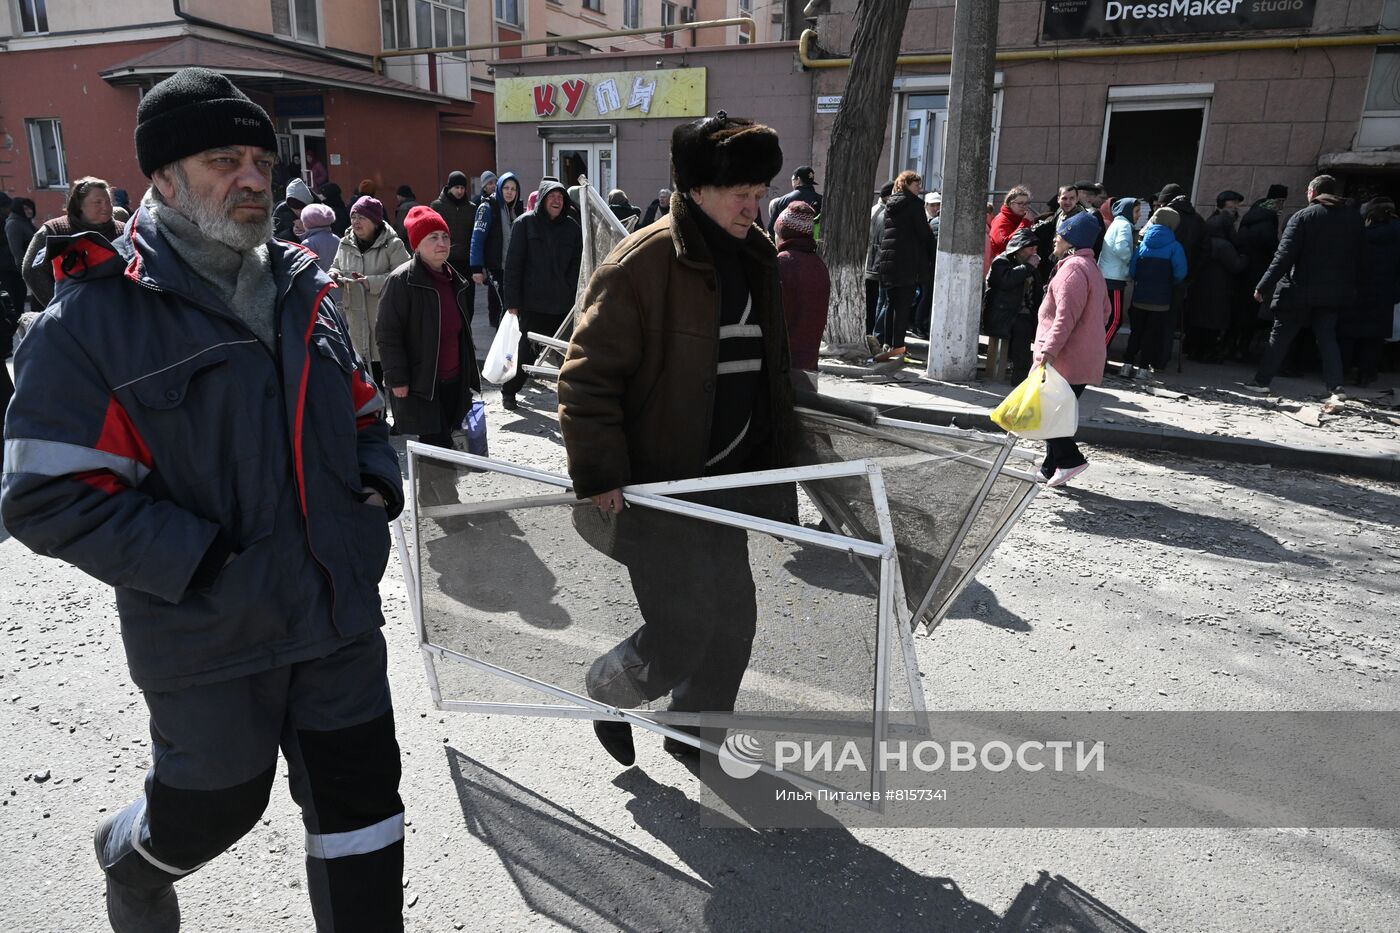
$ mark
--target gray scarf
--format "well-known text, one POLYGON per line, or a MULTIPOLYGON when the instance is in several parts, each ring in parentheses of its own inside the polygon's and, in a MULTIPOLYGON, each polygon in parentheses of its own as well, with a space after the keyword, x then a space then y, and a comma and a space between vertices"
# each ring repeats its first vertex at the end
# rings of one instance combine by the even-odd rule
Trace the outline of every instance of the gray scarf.
POLYGON ((276 354, 276 285, 266 244, 259 245, 247 253, 240 253, 206 235, 186 217, 174 208, 159 202, 148 191, 142 203, 154 218, 161 233, 187 267, 211 287, 223 301, 227 309, 245 323, 268 349, 276 354))

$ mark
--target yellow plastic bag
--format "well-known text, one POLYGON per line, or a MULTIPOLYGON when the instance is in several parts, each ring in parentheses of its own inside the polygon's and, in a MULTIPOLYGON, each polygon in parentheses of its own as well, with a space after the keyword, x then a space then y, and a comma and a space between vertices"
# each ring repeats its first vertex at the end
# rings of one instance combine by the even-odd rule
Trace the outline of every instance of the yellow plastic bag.
POLYGON ((1078 401, 1067 381, 1050 366, 1034 367, 1024 381, 1014 389, 992 412, 990 417, 1000 427, 1023 438, 1038 439, 1073 436, 1077 429, 1078 419, 1078 401))

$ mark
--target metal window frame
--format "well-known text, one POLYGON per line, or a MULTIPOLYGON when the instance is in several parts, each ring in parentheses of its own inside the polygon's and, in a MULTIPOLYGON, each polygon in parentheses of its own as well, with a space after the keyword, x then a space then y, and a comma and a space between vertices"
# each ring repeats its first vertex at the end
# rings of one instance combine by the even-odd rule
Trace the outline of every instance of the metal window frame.
POLYGON ((34 117, 25 119, 26 135, 30 154, 32 175, 35 182, 35 188, 41 190, 59 190, 66 189, 70 182, 62 133, 61 117, 34 117), (52 123, 59 164, 58 168, 60 179, 58 184, 48 184, 46 180, 41 180, 38 171, 38 155, 42 150, 42 144, 36 152, 34 135, 42 123, 52 123))
MULTIPOLYGON (((889 657, 894 637, 905 653, 906 670, 914 673, 908 684, 916 713, 927 713, 911 642, 896 610, 895 585, 898 580, 897 550, 880 466, 867 461, 846 462, 624 487, 623 493, 631 504, 880 560, 871 733, 872 751, 878 750, 888 735, 889 657), (862 475, 867 478, 879 521, 881 541, 877 543, 721 509, 670 497, 679 494, 862 475)), ((422 459, 525 479, 569 491, 573 484, 568 477, 503 461, 409 441, 407 445, 409 495, 408 512, 413 523, 413 547, 409 547, 402 516, 394 522, 393 534, 400 556, 433 703, 440 710, 487 714, 611 720, 631 724, 718 755, 721 746, 674 727, 685 717, 650 710, 622 709, 432 642, 426 627, 422 591, 422 548, 418 538, 420 508, 416 500, 418 461, 422 459), (460 662, 475 670, 539 692, 569 705, 494 703, 443 699, 435 665, 438 660, 460 662)), ((421 509, 425 517, 446 516, 507 507, 518 508, 532 498, 541 506, 560 504, 558 494, 421 509)), ((799 773, 781 770, 761 761, 758 769, 769 775, 812 791, 840 789, 799 773)), ((870 787, 875 803, 860 805, 881 813, 885 776, 881 768, 870 769, 870 787)), ((831 732, 834 723, 817 721, 816 727, 831 732)))

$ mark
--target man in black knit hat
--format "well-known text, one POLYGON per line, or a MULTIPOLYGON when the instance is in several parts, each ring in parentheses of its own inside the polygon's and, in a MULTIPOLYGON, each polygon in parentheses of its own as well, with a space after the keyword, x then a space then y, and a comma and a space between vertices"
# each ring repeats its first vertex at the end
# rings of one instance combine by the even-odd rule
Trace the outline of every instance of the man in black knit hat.
MULTIPOLYGON (((758 224, 761 200, 783 163, 776 133, 770 128, 721 114, 676 127, 670 147, 674 185, 667 222, 639 231, 618 245, 590 282, 558 384, 560 421, 575 492, 583 500, 574 515, 581 531, 589 524, 609 526, 612 555, 627 566, 644 625, 593 664, 584 683, 590 696, 619 708, 631 708, 670 693, 672 710, 687 714, 732 712, 747 665, 756 626, 755 593, 745 531, 626 505, 622 486, 791 466, 796 430, 776 249, 758 224)), ((791 518, 782 486, 699 497, 710 505, 791 518)), ((629 725, 612 721, 595 723, 595 731, 608 753, 626 766, 636 759, 629 725)), ((676 755, 692 754, 695 747, 668 737, 665 748, 676 755)))
POLYGON ((255 825, 267 803, 282 749, 306 830, 308 888, 317 930, 402 930, 403 811, 378 590, 389 547, 387 522, 402 506, 401 480, 376 387, 355 352, 312 252, 272 239, 271 173, 277 140, 268 115, 219 73, 191 67, 156 85, 140 102, 136 135, 138 163, 153 185, 115 244, 90 231, 48 241, 58 280, 54 302, 17 353, 17 392, 7 418, 2 514, 7 530, 35 551, 63 559, 114 587, 129 670, 149 709, 153 760, 141 797, 96 827, 97 858, 106 875, 108 918, 117 933, 167 933, 180 927, 174 883, 219 855, 255 825))

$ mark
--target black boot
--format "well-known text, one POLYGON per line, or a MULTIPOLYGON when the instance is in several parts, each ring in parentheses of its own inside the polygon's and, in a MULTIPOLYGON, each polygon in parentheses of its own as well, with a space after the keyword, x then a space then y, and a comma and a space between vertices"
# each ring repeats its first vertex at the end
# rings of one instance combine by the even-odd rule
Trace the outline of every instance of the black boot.
POLYGON ((631 767, 635 762, 635 750, 631 726, 626 723, 610 721, 593 721, 594 732, 600 743, 609 755, 625 767, 631 767))
POLYGON ((105 851, 110 832, 121 814, 113 813, 99 823, 94 836, 95 848, 99 864, 103 866, 106 879, 106 903, 109 922, 115 933, 178 933, 180 926, 180 915, 177 896, 173 884, 167 883, 154 888, 138 888, 124 883, 105 870, 105 851))

